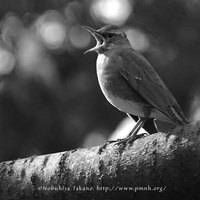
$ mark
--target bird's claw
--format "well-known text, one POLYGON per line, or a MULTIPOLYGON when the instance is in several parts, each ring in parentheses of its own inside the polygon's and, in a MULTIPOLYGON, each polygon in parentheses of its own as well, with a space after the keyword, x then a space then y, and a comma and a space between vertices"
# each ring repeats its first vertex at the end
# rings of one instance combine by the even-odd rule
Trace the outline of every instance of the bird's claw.
POLYGON ((125 148, 125 147, 129 145, 129 146, 136 140, 140 138, 142 138, 148 136, 148 134, 144 133, 136 135, 134 135, 130 136, 126 138, 122 139, 115 144, 115 145, 119 145, 119 147, 121 150, 125 148))
POLYGON ((132 136, 127 140, 127 144, 130 144, 136 140, 147 136, 149 135, 145 133, 141 133, 143 134, 139 134, 132 137, 132 136))
POLYGON ((106 149, 107 145, 112 143, 115 142, 116 142, 116 140, 112 140, 110 141, 106 141, 105 144, 104 144, 99 147, 98 154, 101 154, 104 149, 106 149))
POLYGON ((129 143, 130 145, 129 141, 131 137, 126 137, 128 138, 118 139, 114 145, 114 146, 118 145, 119 149, 121 149, 121 150, 125 148, 129 143))
POLYGON ((126 146, 130 146, 134 141, 140 138, 147 136, 147 134, 145 133, 142 134, 130 136, 126 138, 118 140, 115 144, 116 145, 118 145, 121 150, 125 148, 126 146))
POLYGON ((106 141, 105 144, 104 144, 99 147, 98 154, 101 154, 104 149, 106 149, 107 145, 112 144, 110 143, 115 143, 114 146, 119 144, 120 143, 124 140, 127 138, 123 139, 121 139, 106 141))
POLYGON ((105 150, 107 146, 107 145, 115 142, 114 146, 118 145, 120 150, 124 149, 126 146, 130 145, 136 140, 143 137, 148 136, 148 134, 144 133, 140 134, 131 136, 121 139, 113 140, 111 141, 107 141, 106 143, 99 147, 98 153, 101 154, 104 148, 105 150))

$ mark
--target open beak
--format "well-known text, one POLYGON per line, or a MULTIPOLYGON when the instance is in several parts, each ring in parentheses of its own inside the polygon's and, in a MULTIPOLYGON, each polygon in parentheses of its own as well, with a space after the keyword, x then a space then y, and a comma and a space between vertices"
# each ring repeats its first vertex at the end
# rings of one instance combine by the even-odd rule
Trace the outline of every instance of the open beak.
POLYGON ((95 39, 97 43, 96 46, 88 50, 83 54, 85 54, 89 52, 96 51, 99 47, 100 46, 103 44, 104 40, 104 39, 100 34, 98 31, 99 30, 95 30, 87 26, 83 26, 82 28, 83 28, 89 32, 90 34, 91 32, 91 34, 95 39))

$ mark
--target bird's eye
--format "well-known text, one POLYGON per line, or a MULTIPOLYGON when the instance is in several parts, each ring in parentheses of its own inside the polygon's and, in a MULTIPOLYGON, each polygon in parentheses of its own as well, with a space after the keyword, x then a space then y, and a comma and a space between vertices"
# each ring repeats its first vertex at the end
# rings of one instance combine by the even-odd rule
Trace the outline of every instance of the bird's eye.
POLYGON ((107 36, 107 38, 111 38, 115 35, 112 33, 108 33, 107 36))
POLYGON ((109 39, 115 36, 117 34, 113 33, 104 33, 100 34, 106 39, 109 39))

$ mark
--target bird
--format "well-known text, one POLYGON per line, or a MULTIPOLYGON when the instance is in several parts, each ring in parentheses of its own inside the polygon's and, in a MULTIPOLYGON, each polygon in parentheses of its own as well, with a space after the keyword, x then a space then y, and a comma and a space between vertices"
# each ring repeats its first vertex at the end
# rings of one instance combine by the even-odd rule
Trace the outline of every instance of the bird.
POLYGON ((98 53, 96 64, 96 70, 99 84, 102 91, 109 103, 122 112, 127 114, 130 118, 138 117, 138 120, 133 128, 126 138, 118 140, 117 144, 125 144, 130 143, 141 137, 138 132, 145 124, 149 119, 154 120, 155 119, 173 124, 175 126, 185 125, 189 123, 176 100, 165 84, 152 66, 145 57, 133 48, 130 43, 125 32, 115 25, 107 25, 97 30, 87 26, 82 27, 89 32, 96 40, 96 46, 86 51, 85 53, 94 52, 98 53))

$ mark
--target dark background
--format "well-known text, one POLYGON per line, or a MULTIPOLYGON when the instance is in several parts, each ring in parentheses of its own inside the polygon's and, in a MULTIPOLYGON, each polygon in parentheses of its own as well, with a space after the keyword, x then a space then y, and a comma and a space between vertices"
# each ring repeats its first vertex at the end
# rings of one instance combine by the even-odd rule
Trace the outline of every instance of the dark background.
POLYGON ((63 151, 79 147, 101 144, 110 136, 125 115, 114 108, 107 102, 101 92, 97 82, 95 64, 97 55, 93 53, 84 55, 83 52, 95 45, 95 40, 80 26, 85 25, 95 28, 99 28, 107 24, 117 24, 126 32, 135 49, 139 50, 151 63, 174 95, 188 118, 196 121, 200 116, 200 6, 200 2, 195 0, 169 0, 165 1, 155 0, 113 0, 109 1, 103 0, 85 0, 79 1, 57 0, 34 1, 20 0, 0 0, 0 23, 1 27, 0 46, 0 73, 1 77, 0 90, 0 161, 35 155, 63 151))

